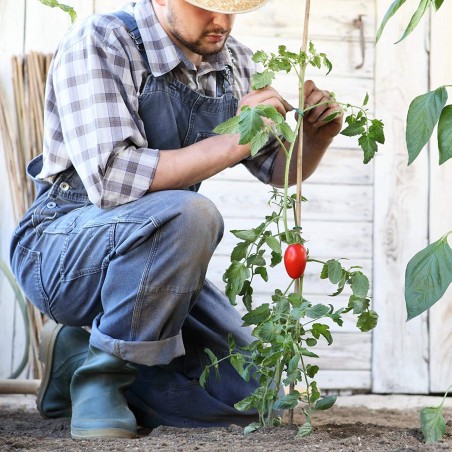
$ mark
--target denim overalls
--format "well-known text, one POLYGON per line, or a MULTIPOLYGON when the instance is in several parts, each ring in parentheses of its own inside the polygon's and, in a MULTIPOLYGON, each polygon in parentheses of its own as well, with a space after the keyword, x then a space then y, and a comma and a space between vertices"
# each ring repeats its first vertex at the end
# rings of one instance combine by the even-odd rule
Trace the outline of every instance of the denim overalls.
MULTIPOLYGON (((199 386, 198 378, 207 360, 203 349, 208 346, 218 355, 226 355, 228 348, 227 334, 232 333, 240 345, 253 340, 247 330, 241 327, 241 318, 221 292, 205 280, 207 266, 223 232, 223 219, 213 203, 197 192, 199 185, 186 190, 170 190, 146 194, 139 200, 113 208, 101 209, 91 203, 76 171, 72 168, 60 174, 53 184, 35 179, 42 167, 42 156, 30 162, 27 170, 37 186, 37 197, 15 231, 11 246, 11 267, 27 298, 45 314, 59 323, 76 326, 92 325, 90 343, 97 348, 140 365, 139 377, 126 395, 140 425, 151 427, 158 425, 193 426, 228 425, 232 423, 246 424, 255 419, 251 413, 243 414, 233 408, 233 404, 249 394, 258 385, 244 382, 227 362, 222 365, 222 379, 218 382, 213 375, 205 389, 199 386)), ((181 148, 208 137, 215 126, 236 114, 237 103, 227 82, 218 84, 222 95, 215 98, 203 96, 179 82, 149 74, 139 100, 139 113, 144 123, 149 146, 160 150, 181 148)), ((134 35, 135 42, 140 46, 140 38, 134 19, 127 14, 119 16, 134 35)))

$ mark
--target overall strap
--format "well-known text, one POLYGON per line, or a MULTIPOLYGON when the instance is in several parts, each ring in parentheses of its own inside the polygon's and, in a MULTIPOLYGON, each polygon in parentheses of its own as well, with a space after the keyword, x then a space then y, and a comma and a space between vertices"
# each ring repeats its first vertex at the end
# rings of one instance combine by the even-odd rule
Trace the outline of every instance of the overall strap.
POLYGON ((136 46, 140 52, 149 67, 149 62, 143 45, 143 41, 140 34, 137 23, 134 17, 130 14, 124 11, 117 11, 112 14, 114 15, 123 22, 129 35, 133 40, 136 46))

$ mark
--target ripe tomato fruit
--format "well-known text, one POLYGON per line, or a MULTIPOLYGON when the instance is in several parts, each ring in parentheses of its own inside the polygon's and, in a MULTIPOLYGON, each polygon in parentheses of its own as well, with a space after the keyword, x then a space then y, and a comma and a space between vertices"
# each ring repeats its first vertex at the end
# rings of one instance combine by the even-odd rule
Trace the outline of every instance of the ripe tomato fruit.
POLYGON ((289 276, 293 279, 297 279, 301 277, 304 273, 306 265, 307 259, 307 255, 306 248, 301 244, 298 243, 289 245, 286 250, 284 256, 284 264, 287 272, 289 276))

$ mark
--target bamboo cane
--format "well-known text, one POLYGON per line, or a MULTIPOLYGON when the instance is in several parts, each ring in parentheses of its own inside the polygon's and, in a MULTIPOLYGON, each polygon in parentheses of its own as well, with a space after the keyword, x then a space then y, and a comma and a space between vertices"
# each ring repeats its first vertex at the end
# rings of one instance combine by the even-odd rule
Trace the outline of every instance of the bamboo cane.
MULTIPOLYGON (((297 182, 296 191, 295 214, 295 222, 299 227, 301 224, 302 202, 302 183, 303 161, 303 125, 304 121, 302 116, 299 130, 297 152, 297 182)), ((305 6, 304 25, 302 40, 301 51, 306 53, 308 40, 310 11, 310 0, 306 0, 305 6)), ((304 109, 305 100, 304 91, 304 73, 302 79, 303 83, 299 86, 299 109, 302 113, 304 109)), ((293 425, 294 411, 292 408, 289 412, 289 425, 293 425)), ((294 289, 297 294, 300 289, 300 279, 296 279, 294 289)), ((295 388, 294 382, 289 385, 289 391, 293 392, 295 388)))

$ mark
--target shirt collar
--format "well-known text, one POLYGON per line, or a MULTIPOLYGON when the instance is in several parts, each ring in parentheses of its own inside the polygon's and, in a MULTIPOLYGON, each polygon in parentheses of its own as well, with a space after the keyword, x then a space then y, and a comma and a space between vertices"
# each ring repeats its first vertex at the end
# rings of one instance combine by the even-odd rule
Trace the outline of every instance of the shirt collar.
MULTIPOLYGON (((144 45, 152 74, 157 77, 165 74, 176 68, 180 63, 184 63, 189 70, 197 70, 195 66, 185 55, 180 48, 173 43, 157 19, 150 0, 139 0, 134 7, 134 14, 144 45)), ((211 66, 211 70, 221 70, 227 65, 232 67, 233 61, 226 45, 220 53, 207 57, 201 66, 206 73, 206 64, 211 66)))

